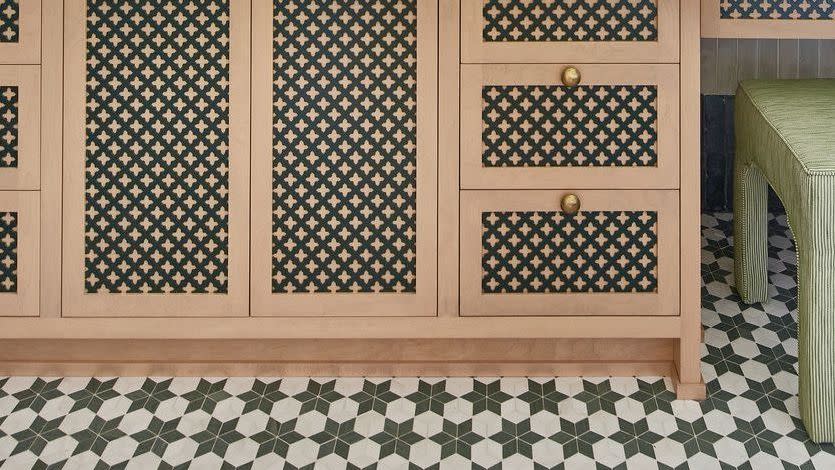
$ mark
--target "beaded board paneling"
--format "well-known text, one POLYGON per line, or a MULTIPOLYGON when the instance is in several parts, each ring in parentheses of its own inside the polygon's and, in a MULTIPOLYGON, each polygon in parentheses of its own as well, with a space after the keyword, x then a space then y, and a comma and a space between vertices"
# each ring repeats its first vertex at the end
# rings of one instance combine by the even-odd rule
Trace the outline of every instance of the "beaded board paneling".
POLYGON ((484 0, 483 9, 484 24, 482 34, 484 42, 544 42, 577 41, 589 42, 602 41, 658 41, 658 0, 484 0))
POLYGON ((14 168, 18 167, 19 105, 18 101, 19 95, 19 90, 17 86, 0 86, 0 168, 14 168))
POLYGON ((230 19, 230 0, 188 0, 180 3, 167 0, 88 0, 86 26, 86 107, 85 290, 89 293, 226 293, 228 288, 229 61, 230 19))
POLYGON ((559 211, 526 211, 522 212, 482 212, 482 292, 490 294, 503 293, 566 293, 570 292, 601 293, 656 292, 658 287, 657 271, 658 213, 653 211, 583 211, 571 216, 559 211))
POLYGON ((15 43, 19 42, 20 28, 19 22, 20 10, 19 0, 0 0, 0 43, 15 43))
POLYGON ((18 238, 18 214, 15 212, 0 212, 0 293, 12 293, 17 291, 17 272, 18 256, 17 252, 18 238))
POLYGON ((273 232, 272 289, 273 293, 396 292, 416 292, 417 103, 417 0, 309 1, 275 0, 273 14, 273 232))
POLYGON ((649 85, 620 85, 616 86, 487 86, 482 88, 482 164, 486 167, 566 167, 570 166, 643 167, 657 165, 657 87, 649 85))
POLYGON ((835 0, 721 0, 720 5, 720 14, 722 19, 767 19, 790 20, 835 20, 835 0))

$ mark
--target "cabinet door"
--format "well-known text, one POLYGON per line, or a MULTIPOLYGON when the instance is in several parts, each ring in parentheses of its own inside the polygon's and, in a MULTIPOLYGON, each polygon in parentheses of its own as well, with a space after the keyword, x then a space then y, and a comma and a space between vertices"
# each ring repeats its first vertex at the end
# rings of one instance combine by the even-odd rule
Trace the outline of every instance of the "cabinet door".
POLYGON ((464 316, 560 315, 678 315, 679 278, 678 191, 613 191, 601 190, 575 191, 530 191, 466 191, 462 193, 461 229, 461 311, 464 316), (579 210, 563 210, 562 198, 571 193, 579 200, 579 210))
POLYGON ((633 65, 627 64, 593 64, 575 65, 581 76, 579 85, 565 86, 560 77, 567 65, 462 65, 461 110, 461 186, 466 189, 599 188, 677 188, 679 179, 679 66, 668 64, 633 65))
POLYGON ((300 0, 255 0, 253 8, 253 170, 252 307, 255 315, 434 315, 436 308, 436 249, 437 0, 406 0, 320 3, 300 0))
POLYGON ((37 316, 39 312, 39 277, 40 215, 39 211, 40 203, 39 193, 32 191, 2 191, 0 195, 0 316, 37 316))
POLYGON ((461 41, 462 61, 466 63, 558 63, 564 61, 618 63, 677 62, 679 53, 679 0, 461 0, 461 41))
POLYGON ((246 315, 248 302, 249 56, 250 0, 197 0, 179 3, 166 0, 67 0, 65 7, 64 221, 63 306, 65 316, 91 316, 246 315))
POLYGON ((40 63, 41 23, 41 0, 0 0, 0 63, 7 64, 35 64, 40 63))

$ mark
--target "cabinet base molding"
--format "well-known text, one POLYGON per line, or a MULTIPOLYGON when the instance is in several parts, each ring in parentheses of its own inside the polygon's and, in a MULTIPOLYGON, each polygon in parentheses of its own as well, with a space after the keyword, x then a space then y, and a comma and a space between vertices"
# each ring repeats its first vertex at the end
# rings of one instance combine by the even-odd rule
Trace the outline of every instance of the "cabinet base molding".
MULTIPOLYGON (((75 376, 588 376, 667 376, 678 385, 672 358, 676 347, 673 339, 608 339, 386 339, 260 340, 240 339, 180 340, 52 339, 6 340, 0 342, 0 375, 75 376)), ((683 384, 677 388, 678 398, 696 398, 704 393, 704 384, 683 384)))

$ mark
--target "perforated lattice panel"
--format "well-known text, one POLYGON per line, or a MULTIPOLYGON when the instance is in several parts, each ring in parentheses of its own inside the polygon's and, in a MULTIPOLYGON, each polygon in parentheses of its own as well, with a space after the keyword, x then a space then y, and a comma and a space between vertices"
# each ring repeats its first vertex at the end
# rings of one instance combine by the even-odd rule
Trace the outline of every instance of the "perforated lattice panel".
POLYGON ((487 167, 545 167, 594 166, 614 167, 621 166, 657 166, 657 105, 657 87, 649 85, 617 86, 488 86, 482 88, 482 164, 487 167))
POLYGON ((18 166, 19 108, 18 97, 19 99, 19 90, 17 86, 0 86, 0 168, 14 168, 18 166))
POLYGON ((487 42, 549 42, 572 41, 592 42, 599 41, 658 41, 658 0, 483 0, 483 40, 487 42))
POLYGON ((5 293, 16 292, 18 280, 17 278, 18 260, 17 245, 18 247, 18 214, 15 212, 0 212, 0 292, 5 293))
POLYGON ((658 212, 644 211, 584 211, 571 216, 557 211, 521 211, 517 212, 482 212, 482 292, 487 293, 565 293, 570 292, 601 293, 656 292, 658 285, 657 272, 658 212))
POLYGON ((720 5, 720 14, 722 19, 769 19, 792 20, 835 20, 835 0, 721 0, 720 5))
POLYGON ((229 0, 191 0, 182 3, 165 0, 88 0, 86 27, 86 133, 85 234, 86 266, 85 287, 87 292, 158 293, 222 293, 227 292, 229 132, 229 0))
POLYGON ((19 0, 0 0, 0 43, 17 43, 19 40, 19 21, 20 9, 19 0))
POLYGON ((274 0, 273 87, 273 292, 414 292, 416 288, 417 42, 417 0, 334 2, 274 0))

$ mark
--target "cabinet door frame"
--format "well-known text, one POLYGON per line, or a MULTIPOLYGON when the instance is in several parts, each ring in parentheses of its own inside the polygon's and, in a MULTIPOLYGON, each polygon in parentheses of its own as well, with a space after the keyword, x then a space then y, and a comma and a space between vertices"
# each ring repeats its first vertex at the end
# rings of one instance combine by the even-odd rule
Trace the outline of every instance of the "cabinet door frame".
POLYGON ((582 75, 581 85, 626 85, 641 84, 657 86, 657 145, 658 166, 651 167, 483 167, 482 159, 482 85, 561 85, 560 73, 568 64, 547 65, 461 65, 461 189, 547 189, 565 187, 596 189, 614 188, 631 189, 648 188, 673 189, 679 186, 679 163, 680 143, 679 120, 679 65, 633 65, 615 64, 609 65, 589 64, 578 67, 582 75))
POLYGON ((438 0, 418 0, 417 24, 418 60, 417 75, 417 224, 416 293, 272 293, 272 174, 272 106, 273 21, 272 0, 254 0, 253 5, 253 28, 252 149, 253 159, 252 186, 251 307, 253 316, 435 316, 437 311, 437 194, 438 50, 438 0))
POLYGON ((37 190, 40 186, 40 152, 41 82, 40 67, 35 65, 0 65, 0 86, 18 86, 18 150, 17 167, 12 168, 0 167, 0 190, 37 190))
POLYGON ((620 191, 613 190, 530 190, 526 191, 462 191, 461 204, 461 316, 552 316, 591 315, 634 315, 639 316, 662 315, 671 316, 679 314, 679 209, 678 192, 669 190, 620 191), (482 212, 501 211, 559 211, 562 194, 573 193, 579 196, 582 204, 581 211, 634 210, 658 211, 658 274, 658 291, 654 293, 528 293, 482 294, 482 212))
POLYGON ((230 0, 230 30, 229 141, 228 292, 224 294, 156 293, 143 294, 99 293, 85 293, 84 285, 85 267, 85 153, 86 11, 86 0, 65 0, 64 18, 64 122, 62 316, 74 317, 142 316, 147 317, 182 316, 248 316, 249 181, 250 33, 250 0, 230 0))
POLYGON ((0 212, 17 212, 17 292, 0 293, 0 317, 7 316, 39 316, 40 276, 40 193, 36 191, 1 191, 0 196, 0 212))
POLYGON ((679 17, 680 7, 679 0, 658 0, 658 41, 611 41, 585 42, 581 41, 499 42, 484 42, 482 35, 484 23, 483 6, 485 0, 461 0, 461 47, 463 63, 555 63, 569 61, 580 63, 674 63, 679 61, 679 17))
POLYGON ((0 43, 0 64, 36 64, 40 63, 41 49, 41 0, 19 0, 19 37, 18 42, 12 43, 0 43))

